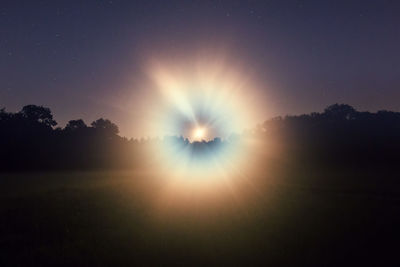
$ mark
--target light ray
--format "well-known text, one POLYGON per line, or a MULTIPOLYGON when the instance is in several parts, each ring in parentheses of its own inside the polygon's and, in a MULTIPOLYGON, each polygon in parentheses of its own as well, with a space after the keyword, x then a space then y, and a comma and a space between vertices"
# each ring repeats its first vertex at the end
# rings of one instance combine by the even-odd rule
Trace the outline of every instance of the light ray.
POLYGON ((152 125, 156 131, 165 135, 162 141, 154 146, 152 156, 157 163, 159 174, 165 182, 165 196, 163 205, 179 199, 178 195, 196 191, 197 196, 213 194, 219 195, 218 191, 230 192, 232 199, 240 201, 238 183, 240 179, 247 178, 247 168, 251 153, 245 142, 238 136, 248 125, 252 118, 253 108, 248 97, 252 87, 251 83, 246 79, 246 73, 236 70, 233 66, 214 59, 209 62, 203 60, 193 60, 193 67, 186 63, 163 64, 159 61, 150 65, 149 76, 158 92, 160 99, 157 105, 151 106, 153 116, 152 125))

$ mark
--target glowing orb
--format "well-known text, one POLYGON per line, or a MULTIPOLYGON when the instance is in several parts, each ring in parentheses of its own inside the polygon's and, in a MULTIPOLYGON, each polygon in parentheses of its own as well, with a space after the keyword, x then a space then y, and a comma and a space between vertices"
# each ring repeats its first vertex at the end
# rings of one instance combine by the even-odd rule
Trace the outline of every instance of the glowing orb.
POLYGON ((198 141, 204 140, 204 139, 206 136, 206 129, 202 127, 198 127, 194 129, 192 137, 193 140, 198 141))

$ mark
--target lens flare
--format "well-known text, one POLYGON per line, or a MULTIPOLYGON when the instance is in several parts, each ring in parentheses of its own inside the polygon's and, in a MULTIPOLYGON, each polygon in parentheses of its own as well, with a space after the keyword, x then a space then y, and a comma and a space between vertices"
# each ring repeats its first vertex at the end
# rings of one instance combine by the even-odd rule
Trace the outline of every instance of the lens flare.
POLYGON ((184 60, 180 62, 176 60, 170 64, 160 61, 152 61, 149 68, 149 77, 157 93, 157 100, 150 107, 152 117, 148 120, 153 131, 164 137, 153 146, 152 160, 156 161, 161 176, 181 188, 211 188, 218 184, 231 186, 234 178, 244 176, 250 153, 248 148, 239 135, 252 121, 253 96, 252 91, 253 85, 247 77, 245 71, 222 59, 202 57, 201 59, 184 60))

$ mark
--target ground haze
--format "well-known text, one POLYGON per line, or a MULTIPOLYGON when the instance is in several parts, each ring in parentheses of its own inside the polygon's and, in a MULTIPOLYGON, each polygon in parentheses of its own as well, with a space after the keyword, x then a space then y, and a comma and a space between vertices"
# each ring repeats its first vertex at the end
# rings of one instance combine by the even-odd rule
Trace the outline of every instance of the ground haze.
MULTIPOLYGON (((268 263, 276 265, 301 264, 350 264, 373 263, 385 265, 396 262, 394 242, 400 237, 398 228, 400 207, 399 192, 395 189, 388 191, 386 187, 376 187, 375 174, 359 173, 359 178, 367 181, 361 185, 348 182, 346 178, 355 176, 351 173, 330 173, 326 176, 318 174, 280 173, 279 183, 267 175, 258 178, 258 189, 242 189, 254 192, 253 196, 244 197, 239 200, 226 192, 207 209, 201 201, 201 195, 185 199, 185 205, 163 205, 162 209, 155 199, 160 199, 164 185, 148 171, 126 172, 60 172, 9 174, 2 174, 1 181, 0 228, 1 266, 85 265, 180 264, 245 264, 268 263)), ((387 174, 386 181, 394 178, 387 174)))

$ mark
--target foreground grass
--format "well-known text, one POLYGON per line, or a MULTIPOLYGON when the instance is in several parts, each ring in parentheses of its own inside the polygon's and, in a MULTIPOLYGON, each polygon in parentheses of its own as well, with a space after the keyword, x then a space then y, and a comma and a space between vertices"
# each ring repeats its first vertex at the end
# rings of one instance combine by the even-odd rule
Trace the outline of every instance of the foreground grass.
POLYGON ((394 175, 386 177, 373 174, 363 177, 358 173, 329 173, 325 175, 302 171, 277 179, 242 186, 233 193, 229 190, 219 193, 215 200, 211 196, 203 197, 193 192, 163 199, 164 186, 148 172, 72 172, 0 174, 0 266, 74 266, 91 265, 100 266, 123 265, 195 264, 236 265, 262 264, 283 265, 367 265, 386 266, 399 264, 396 253, 400 236, 400 196, 394 175))

